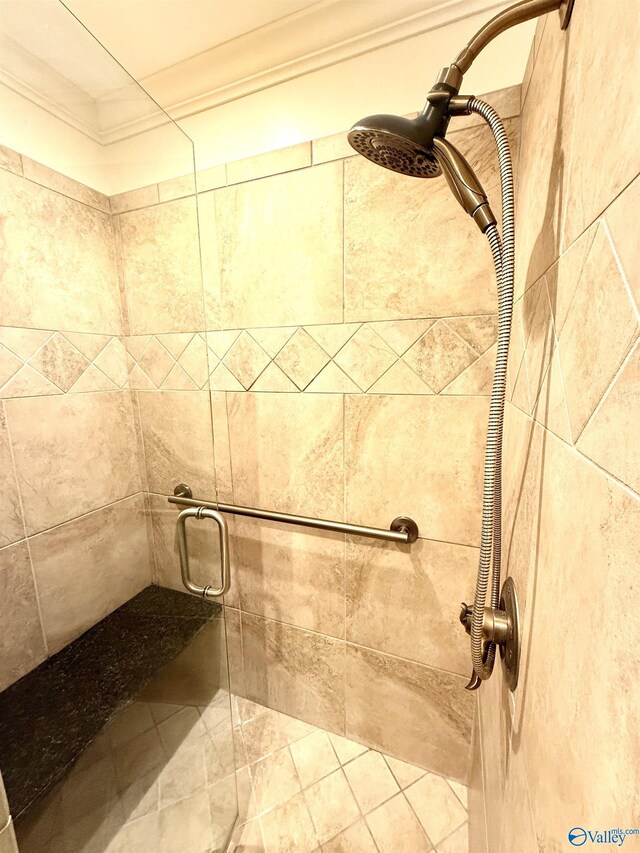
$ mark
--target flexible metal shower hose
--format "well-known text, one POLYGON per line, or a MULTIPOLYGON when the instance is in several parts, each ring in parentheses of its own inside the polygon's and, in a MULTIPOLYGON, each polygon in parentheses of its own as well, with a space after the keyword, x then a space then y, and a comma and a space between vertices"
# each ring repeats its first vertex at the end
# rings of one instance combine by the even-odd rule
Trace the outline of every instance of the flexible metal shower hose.
POLYGON ((515 242, 514 211, 515 207, 512 163, 507 135, 499 116, 491 106, 475 97, 470 102, 468 111, 478 114, 486 121, 494 135, 498 151, 502 196, 502 242, 496 225, 488 227, 486 233, 492 252, 498 286, 498 337, 495 370, 492 389, 485 456, 483 491, 482 525, 480 555, 471 626, 471 652, 474 671, 482 681, 488 679, 493 671, 496 650, 495 643, 484 644, 482 631, 490 569, 492 565, 492 576, 490 606, 498 609, 500 593, 501 553, 502 473, 502 443, 508 355, 513 309, 515 242))

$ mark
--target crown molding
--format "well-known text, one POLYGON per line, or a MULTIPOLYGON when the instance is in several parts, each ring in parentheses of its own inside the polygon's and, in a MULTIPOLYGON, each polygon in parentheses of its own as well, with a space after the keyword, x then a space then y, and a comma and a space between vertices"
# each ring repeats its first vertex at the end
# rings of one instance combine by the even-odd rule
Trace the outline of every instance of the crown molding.
POLYGON ((379 5, 363 3, 359 0, 325 0, 295 14, 260 28, 145 78, 140 82, 176 121, 293 79, 484 12, 498 10, 506 5, 503 0, 396 0, 392 8, 386 6, 382 15, 379 5))

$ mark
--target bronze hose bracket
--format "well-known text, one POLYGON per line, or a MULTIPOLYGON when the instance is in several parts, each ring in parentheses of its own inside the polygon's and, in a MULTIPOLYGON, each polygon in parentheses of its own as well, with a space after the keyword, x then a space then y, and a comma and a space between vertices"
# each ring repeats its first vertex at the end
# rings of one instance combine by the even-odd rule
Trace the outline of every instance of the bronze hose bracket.
MULTIPOLYGON (((502 588, 499 608, 485 607, 483 612, 482 635, 486 643, 493 642, 499 647, 502 662, 504 679, 512 692, 516 689, 518 681, 520 657, 520 632, 518 602, 513 578, 509 577, 505 580, 502 588)), ((471 625, 473 613, 473 608, 462 602, 459 619, 467 634, 471 634, 471 625)), ((469 684, 469 689, 477 689, 482 682, 474 673, 469 684)))

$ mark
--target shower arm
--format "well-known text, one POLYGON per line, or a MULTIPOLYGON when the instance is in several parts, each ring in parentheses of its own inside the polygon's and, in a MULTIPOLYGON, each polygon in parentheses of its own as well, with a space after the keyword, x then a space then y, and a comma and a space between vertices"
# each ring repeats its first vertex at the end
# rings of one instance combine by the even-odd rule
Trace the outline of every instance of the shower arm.
POLYGON ((445 136, 449 117, 469 114, 467 107, 472 96, 459 96, 459 91, 462 84, 463 77, 479 54, 494 38, 514 26, 536 18, 555 10, 559 11, 561 29, 567 29, 575 0, 521 0, 496 15, 483 26, 460 52, 452 64, 441 69, 434 85, 427 96, 427 105, 436 110, 440 120, 440 128, 436 135, 445 136))
POLYGON ((559 10, 561 19, 561 28, 566 30, 571 14, 574 0, 522 0, 495 16, 480 29, 458 55, 452 64, 457 68, 461 75, 466 73, 477 56, 493 39, 511 27, 548 13, 555 10, 559 10))

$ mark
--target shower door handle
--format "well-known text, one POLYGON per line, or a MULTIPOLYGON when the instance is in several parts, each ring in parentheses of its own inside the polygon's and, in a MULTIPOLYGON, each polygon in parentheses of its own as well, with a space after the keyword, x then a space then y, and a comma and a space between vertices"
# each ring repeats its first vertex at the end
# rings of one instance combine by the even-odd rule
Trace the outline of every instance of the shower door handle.
POLYGON ((227 522, 218 511, 200 506, 184 509, 179 514, 177 522, 177 531, 182 580, 185 587, 190 593, 205 598, 213 598, 227 593, 230 586, 230 570, 228 532, 227 522), (198 519, 210 519, 217 523, 219 534, 221 572, 221 585, 217 588, 209 586, 202 587, 194 583, 191 579, 190 574, 186 527, 186 520, 192 517, 198 519))

